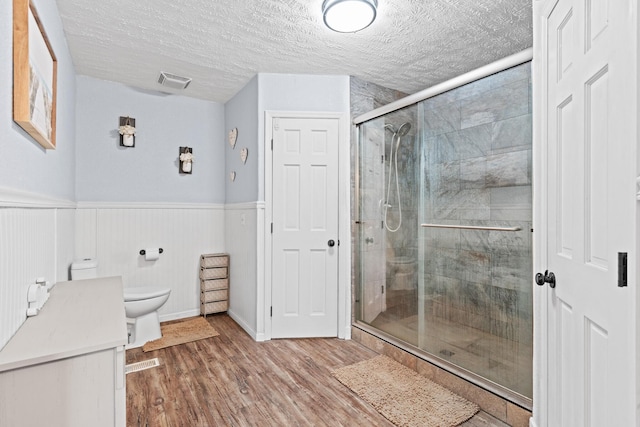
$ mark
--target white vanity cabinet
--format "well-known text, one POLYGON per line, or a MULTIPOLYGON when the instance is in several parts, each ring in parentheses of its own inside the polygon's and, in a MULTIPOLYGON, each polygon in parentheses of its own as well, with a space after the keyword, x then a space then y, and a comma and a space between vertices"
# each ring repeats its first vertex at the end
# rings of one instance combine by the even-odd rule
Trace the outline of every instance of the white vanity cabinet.
POLYGON ((122 282, 120 276, 58 283, 52 290, 48 301, 38 315, 27 319, 7 344, 0 352, 0 426, 47 427, 126 426, 125 347, 127 341, 127 330, 124 310, 122 282))

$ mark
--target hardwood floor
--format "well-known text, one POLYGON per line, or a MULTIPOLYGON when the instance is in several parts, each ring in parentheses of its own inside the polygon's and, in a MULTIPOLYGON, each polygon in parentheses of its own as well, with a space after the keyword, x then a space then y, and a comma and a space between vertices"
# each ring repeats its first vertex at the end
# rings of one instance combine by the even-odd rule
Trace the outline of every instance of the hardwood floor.
MULTIPOLYGON (((257 343, 226 314, 206 317, 221 336, 145 353, 140 349, 127 350, 127 364, 158 357, 161 366, 127 374, 127 425, 131 427, 200 426, 393 426, 382 415, 333 378, 331 370, 373 357, 377 354, 356 342, 334 339, 311 339, 277 340, 257 343)), ((481 412, 462 426, 469 427, 507 426, 481 412)))

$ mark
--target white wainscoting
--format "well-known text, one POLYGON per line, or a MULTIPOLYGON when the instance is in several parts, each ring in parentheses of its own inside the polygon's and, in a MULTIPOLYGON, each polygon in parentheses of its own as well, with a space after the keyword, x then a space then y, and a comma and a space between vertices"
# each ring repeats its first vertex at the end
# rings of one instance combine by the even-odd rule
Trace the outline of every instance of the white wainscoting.
MULTIPOLYGON (((206 204, 177 204, 77 203, 51 199, 44 196, 0 188, 0 349, 6 344, 26 319, 26 295, 28 286, 39 276, 51 281, 69 281, 70 265, 74 258, 97 257, 99 262, 98 275, 122 275, 125 287, 149 285, 168 287, 172 290, 171 296, 159 313, 162 321, 199 315, 199 256, 204 253, 227 252, 225 242, 225 205, 206 204), (141 248, 162 247, 164 251, 159 260, 152 262, 145 261, 139 254, 141 248)), ((232 289, 236 302, 252 309, 240 309, 239 323, 255 326, 255 303, 251 306, 244 303, 243 286, 253 283, 249 299, 255 299, 256 261, 255 225, 256 221, 255 203, 243 210, 246 226, 254 229, 251 235, 227 233, 238 258, 231 256, 232 280, 238 275, 238 292, 232 289)), ((242 218, 234 214, 229 219, 236 225, 232 218, 242 218)))
POLYGON ((56 217, 56 270, 55 281, 65 281, 70 280, 70 265, 75 256, 75 233, 76 209, 58 209, 55 211, 56 217))
POLYGON ((30 193, 0 188, 0 349, 4 346, 15 333, 26 319, 27 299, 27 290, 29 285, 35 283, 36 278, 42 277, 51 282, 66 280, 66 272, 64 268, 73 257, 74 234, 74 203, 62 200, 57 200, 30 193))
POLYGON ((96 257, 98 261, 98 276, 122 276, 125 288, 140 286, 155 286, 171 288, 171 296, 159 312, 161 321, 199 315, 199 258, 201 254, 225 252, 225 213, 223 205, 162 204, 84 203, 80 202, 76 214, 76 258, 96 257), (147 261, 138 253, 144 248, 162 248, 163 252, 157 261, 147 261))
POLYGON ((230 305, 228 313, 252 338, 258 339, 257 312, 258 306, 257 302, 259 270, 259 261, 264 258, 263 238, 259 238, 264 220, 264 202, 259 202, 230 204, 225 207, 225 218, 226 250, 230 255, 230 292, 229 301, 230 305))

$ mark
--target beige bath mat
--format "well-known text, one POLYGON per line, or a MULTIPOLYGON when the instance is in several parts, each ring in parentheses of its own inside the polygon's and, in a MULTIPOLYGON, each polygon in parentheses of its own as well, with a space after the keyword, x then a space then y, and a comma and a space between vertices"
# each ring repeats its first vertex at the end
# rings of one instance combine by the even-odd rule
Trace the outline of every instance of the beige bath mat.
POLYGON ((147 352, 185 343, 212 337, 220 335, 203 317, 195 317, 182 321, 161 325, 162 336, 159 340, 150 341, 143 345, 143 351, 147 352))
POLYGON ((390 421, 397 426, 444 427, 451 427, 456 426, 468 420, 479 411, 479 406, 455 394, 414 371, 385 356, 381 355, 368 360, 335 370, 333 374, 339 381, 348 387, 390 421))

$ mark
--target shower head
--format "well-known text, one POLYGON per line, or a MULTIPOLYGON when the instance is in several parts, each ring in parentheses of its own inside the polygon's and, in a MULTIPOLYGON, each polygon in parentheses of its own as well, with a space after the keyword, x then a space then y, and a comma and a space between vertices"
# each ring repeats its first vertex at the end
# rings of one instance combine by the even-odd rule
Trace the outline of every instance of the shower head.
POLYGON ((384 127, 385 130, 390 130, 393 134, 401 137, 404 136, 410 131, 411 127, 411 123, 409 122, 405 122, 397 129, 391 124, 386 124, 384 127))
POLYGON ((398 128, 397 133, 400 136, 405 136, 410 130, 412 126, 410 122, 405 122, 398 128))

